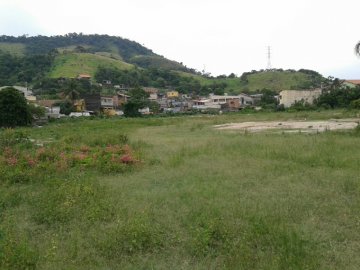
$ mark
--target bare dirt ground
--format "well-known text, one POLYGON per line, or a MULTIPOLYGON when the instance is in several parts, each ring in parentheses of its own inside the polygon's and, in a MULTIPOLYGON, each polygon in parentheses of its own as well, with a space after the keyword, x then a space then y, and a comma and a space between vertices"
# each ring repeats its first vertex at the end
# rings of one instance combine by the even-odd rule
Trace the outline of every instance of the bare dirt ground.
POLYGON ((344 130, 353 129, 359 125, 360 119, 353 118, 351 119, 335 119, 315 121, 266 121, 252 122, 232 123, 213 126, 217 129, 222 130, 236 130, 253 133, 257 132, 268 131, 295 132, 305 132, 309 133, 318 132, 322 132, 330 130, 344 130))

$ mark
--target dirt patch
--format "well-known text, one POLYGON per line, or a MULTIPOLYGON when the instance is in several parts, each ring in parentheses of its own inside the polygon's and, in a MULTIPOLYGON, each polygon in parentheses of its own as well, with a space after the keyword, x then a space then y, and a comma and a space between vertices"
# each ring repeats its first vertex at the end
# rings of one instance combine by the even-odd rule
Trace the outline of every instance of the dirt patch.
POLYGON ((271 131, 294 132, 305 132, 309 133, 318 132, 323 132, 329 130, 344 130, 353 129, 359 125, 360 119, 330 119, 332 120, 320 121, 270 121, 252 122, 232 123, 213 126, 217 129, 222 130, 237 130, 249 132, 253 133, 258 132, 270 130, 271 131))

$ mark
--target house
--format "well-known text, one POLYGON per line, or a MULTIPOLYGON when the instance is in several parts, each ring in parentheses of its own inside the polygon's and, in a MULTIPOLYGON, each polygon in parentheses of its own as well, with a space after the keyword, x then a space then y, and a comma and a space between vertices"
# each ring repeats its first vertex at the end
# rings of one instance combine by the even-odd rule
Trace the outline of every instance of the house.
POLYGON ((196 109, 221 109, 233 111, 236 111, 242 108, 253 105, 253 98, 245 94, 240 94, 235 96, 225 95, 215 95, 211 94, 210 93, 209 98, 205 99, 195 100, 194 103, 193 108, 196 109))
POLYGON ((124 105, 129 100, 130 96, 120 92, 118 92, 117 95, 117 101, 118 105, 116 106, 120 107, 124 105))
POLYGON ((38 100, 37 99, 36 104, 40 106, 45 107, 46 112, 45 115, 48 118, 59 118, 63 115, 60 114, 60 106, 57 104, 61 103, 61 100, 38 100))
POLYGON ((10 87, 11 87, 17 90, 23 94, 25 98, 28 102, 35 102, 36 100, 36 98, 33 93, 28 87, 18 86, 2 86, 4 87, 0 87, 0 92, 3 89, 10 87))
POLYGON ((313 104, 316 99, 321 95, 322 91, 321 89, 315 89, 311 90, 284 90, 280 92, 279 97, 279 104, 285 106, 283 107, 287 108, 291 106, 297 102, 301 102, 302 101, 309 104, 313 104))
POLYGON ((120 85, 114 85, 114 88, 118 90, 124 91, 128 91, 131 89, 123 84, 118 84, 120 85))
POLYGON ((139 112, 143 115, 147 115, 151 114, 149 107, 145 107, 145 108, 138 109, 138 113, 139 112))
POLYGON ((343 86, 344 85, 351 88, 355 88, 356 86, 360 86, 360 80, 346 80, 343 82, 343 86))
POLYGON ((210 99, 198 99, 200 100, 195 100, 194 99, 192 108, 195 109, 201 110, 214 109, 219 110, 221 109, 221 105, 220 104, 216 104, 210 99))
POLYGON ((78 79, 90 80, 91 79, 91 75, 87 74, 79 74, 77 78, 78 79))
POLYGON ((112 84, 111 80, 103 80, 102 83, 104 85, 111 85, 112 84))
POLYGON ((235 108, 236 103, 238 107, 237 106, 238 109, 241 108, 248 106, 253 105, 253 98, 245 94, 233 95, 234 96, 228 95, 216 95, 210 94, 209 99, 215 104, 228 104, 235 108))
POLYGON ((144 87, 142 88, 146 93, 151 94, 158 94, 159 90, 159 89, 151 87, 144 87))
POLYGON ((83 98, 85 102, 86 110, 91 111, 99 112, 101 108, 101 99, 100 94, 88 94, 81 97, 83 98))
POLYGON ((104 109, 114 109, 114 104, 113 97, 111 96, 101 96, 101 108, 104 109))
POLYGON ((82 112, 86 110, 86 106, 85 101, 84 99, 78 99, 80 100, 75 100, 73 104, 74 107, 76 112, 82 112))
POLYGON ((178 98, 179 96, 179 92, 177 91, 168 91, 166 94, 167 98, 178 98))

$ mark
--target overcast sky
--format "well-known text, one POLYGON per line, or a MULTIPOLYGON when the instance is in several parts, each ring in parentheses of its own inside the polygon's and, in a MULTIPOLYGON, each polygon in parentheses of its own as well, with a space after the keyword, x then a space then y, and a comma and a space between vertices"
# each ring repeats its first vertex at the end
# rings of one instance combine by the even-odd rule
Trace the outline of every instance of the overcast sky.
POLYGON ((156 53, 185 64, 189 67, 209 72, 214 75, 234 73, 240 75, 246 71, 265 69, 267 65, 267 46, 271 46, 271 62, 273 68, 294 69, 305 68, 315 70, 326 76, 333 76, 346 79, 360 79, 360 59, 354 55, 354 46, 360 39, 359 0, 194 0, 52 0, 0 0, 0 35, 55 35, 73 32, 88 34, 106 34, 119 36, 139 42, 156 53))

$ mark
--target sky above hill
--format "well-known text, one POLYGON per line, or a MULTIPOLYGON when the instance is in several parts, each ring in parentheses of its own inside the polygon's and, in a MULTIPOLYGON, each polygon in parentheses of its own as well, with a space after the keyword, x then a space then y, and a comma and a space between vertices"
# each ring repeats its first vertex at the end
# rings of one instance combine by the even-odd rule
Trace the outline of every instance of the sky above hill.
POLYGON ((268 68, 267 47, 271 45, 271 63, 273 68, 295 69, 305 68, 315 70, 326 76, 333 76, 345 79, 360 79, 360 59, 354 55, 354 46, 360 40, 359 21, 360 0, 352 0, 209 0, 104 0, 100 1, 88 0, 64 0, 60 1, 50 0, 0 0, 0 35, 56 35, 74 32, 88 34, 103 34, 114 35, 133 40, 151 49, 156 53, 185 64, 200 71, 204 70, 214 75, 234 73, 240 75, 244 72, 268 68))

